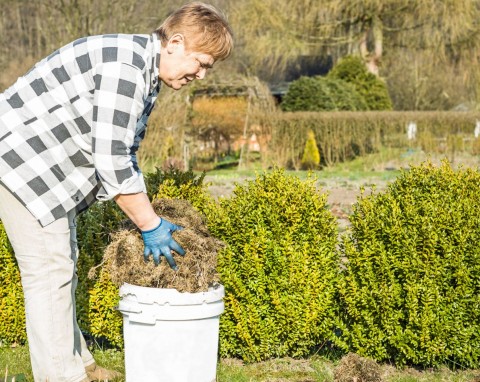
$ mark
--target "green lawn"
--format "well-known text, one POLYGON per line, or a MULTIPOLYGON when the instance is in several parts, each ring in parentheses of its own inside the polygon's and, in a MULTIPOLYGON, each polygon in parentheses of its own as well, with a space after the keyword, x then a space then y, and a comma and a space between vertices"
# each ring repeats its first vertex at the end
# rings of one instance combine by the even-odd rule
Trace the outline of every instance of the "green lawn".
MULTIPOLYGON (((297 360, 289 358, 278 359, 245 365, 240 360, 226 359, 220 361, 217 370, 217 382, 325 382, 334 381, 334 373, 339 361, 319 356, 313 356, 309 358, 297 360)), ((437 370, 418 370, 407 368, 400 371, 389 365, 380 365, 383 381, 388 382, 480 382, 480 371, 471 370, 453 371, 446 368, 441 368, 437 370)), ((22 374, 27 382, 33 382, 29 361, 28 348, 23 346, 12 348, 0 348, 0 381, 2 381, 6 374, 10 376, 22 374)), ((124 373, 123 353, 115 350, 103 350, 96 348, 93 352, 98 364, 124 373)))
MULTIPOLYGON (((417 165, 426 160, 428 156, 417 150, 393 149, 385 148, 378 152, 359 157, 351 161, 323 167, 322 169, 313 171, 320 183, 333 181, 342 182, 360 182, 373 184, 377 181, 384 183, 384 182, 394 180, 399 174, 401 169, 413 165, 417 165)), ((265 171, 256 165, 252 168, 240 170, 236 168, 214 170, 207 172, 207 180, 215 185, 220 185, 236 181, 241 182, 246 179, 254 179, 256 174, 265 171)), ((302 170, 296 171, 287 169, 287 173, 297 176, 301 179, 306 178, 309 172, 302 170)), ((440 158, 432 159, 438 161, 440 158)))

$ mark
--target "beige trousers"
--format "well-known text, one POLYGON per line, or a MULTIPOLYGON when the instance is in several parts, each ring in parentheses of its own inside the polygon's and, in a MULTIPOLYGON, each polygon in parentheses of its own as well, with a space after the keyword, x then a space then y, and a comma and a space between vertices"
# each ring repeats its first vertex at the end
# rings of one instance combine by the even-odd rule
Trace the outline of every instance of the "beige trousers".
POLYGON ((77 245, 75 215, 71 213, 43 228, 29 211, 0 183, 0 217, 13 248, 19 266, 25 301, 27 335, 33 373, 35 382, 79 382, 86 379, 85 367, 95 362, 88 349, 76 319, 75 302, 75 291, 77 284, 76 266, 78 252, 77 245))

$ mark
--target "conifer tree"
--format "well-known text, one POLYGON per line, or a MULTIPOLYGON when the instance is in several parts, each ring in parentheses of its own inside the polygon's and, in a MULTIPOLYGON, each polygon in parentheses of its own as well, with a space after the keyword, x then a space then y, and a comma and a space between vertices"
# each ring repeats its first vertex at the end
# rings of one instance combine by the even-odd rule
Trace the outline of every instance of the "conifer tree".
POLYGON ((304 169, 315 169, 319 167, 320 161, 320 155, 316 141, 314 132, 310 129, 307 134, 307 138, 304 151, 302 158, 301 164, 304 169))

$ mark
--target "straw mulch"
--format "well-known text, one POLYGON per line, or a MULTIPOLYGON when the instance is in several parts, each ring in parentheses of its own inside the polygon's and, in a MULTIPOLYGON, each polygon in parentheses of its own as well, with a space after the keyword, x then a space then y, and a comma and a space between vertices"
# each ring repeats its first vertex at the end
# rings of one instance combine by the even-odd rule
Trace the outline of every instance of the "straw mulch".
MULTIPOLYGON (((177 272, 172 270, 163 256, 160 257, 161 261, 157 267, 154 263, 152 256, 145 263, 143 254, 144 247, 140 232, 135 229, 125 229, 113 234, 111 242, 105 251, 102 265, 110 276, 113 283, 118 286, 127 283, 145 287, 166 288, 174 288, 181 292, 205 292, 210 287, 218 283, 219 277, 216 271, 216 262, 218 251, 224 247, 223 243, 210 235, 202 217, 188 201, 177 199, 158 199, 151 204, 158 215, 175 224, 182 226, 183 230, 173 232, 173 238, 187 251, 184 257, 173 252, 173 257, 179 268, 177 272)), ((94 268, 90 276, 94 276, 94 268)))
POLYGON ((334 382, 382 382, 380 365, 379 365, 373 360, 365 358, 353 353, 350 353, 343 357, 334 371, 334 382))

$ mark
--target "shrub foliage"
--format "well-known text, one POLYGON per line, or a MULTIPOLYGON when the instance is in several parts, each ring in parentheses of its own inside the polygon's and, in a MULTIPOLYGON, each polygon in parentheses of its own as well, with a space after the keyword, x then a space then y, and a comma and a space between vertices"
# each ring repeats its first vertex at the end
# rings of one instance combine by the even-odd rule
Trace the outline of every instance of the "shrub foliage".
POLYGON ((297 79, 291 83, 285 96, 280 105, 283 111, 341 111, 345 110, 352 111, 367 110, 367 105, 364 99, 357 91, 354 86, 340 79, 317 76, 313 77, 304 77, 297 79))
POLYGON ((315 169, 319 166, 320 162, 320 154, 317 145, 314 132, 310 129, 307 134, 307 138, 302 158, 302 167, 310 170, 315 169))
POLYGON ((209 217, 212 233, 227 244, 226 249, 219 255, 218 268, 226 292, 225 303, 225 313, 221 316, 220 351, 222 356, 240 357, 246 361, 255 361, 284 356, 301 356, 309 353, 316 346, 331 336, 334 319, 335 291, 337 280, 336 223, 334 217, 326 208, 326 195, 317 192, 313 177, 304 182, 293 176, 288 176, 281 170, 275 170, 270 174, 265 173, 242 185, 237 185, 231 198, 221 200, 218 215, 209 217))
POLYGON ((344 346, 353 352, 379 360, 391 360, 398 364, 437 365, 450 362, 467 367, 478 367, 480 363, 480 216, 480 173, 471 169, 454 171, 445 160, 438 168, 428 162, 404 172, 383 192, 360 197, 350 218, 351 230, 342 241, 343 252, 347 260, 339 288, 344 318, 343 336, 344 346))
MULTIPOLYGON (((104 250, 110 241, 110 234, 121 226, 126 217, 116 204, 112 201, 97 203, 79 216, 77 220, 77 234, 79 251, 78 272, 79 281, 76 293, 77 315, 80 327, 84 330, 94 335, 105 334, 96 332, 94 323, 92 330, 92 321, 96 319, 90 310, 103 302, 100 300, 96 300, 98 293, 91 294, 91 291, 99 280, 87 278, 89 270, 93 267, 101 263, 104 250)), ((112 309, 111 314, 120 316, 120 313, 113 311, 113 306, 108 306, 104 309, 112 309)), ((111 339, 108 335, 106 338, 111 339)))
POLYGON ((386 83, 368 71, 361 57, 351 55, 343 58, 336 64, 328 74, 328 77, 333 79, 342 80, 352 85, 364 100, 368 110, 392 110, 392 102, 387 89, 386 83))
POLYGON ((23 290, 21 285, 20 274, 11 246, 9 242, 3 225, 0 220, 0 344, 23 344, 26 340, 25 317, 23 290))

